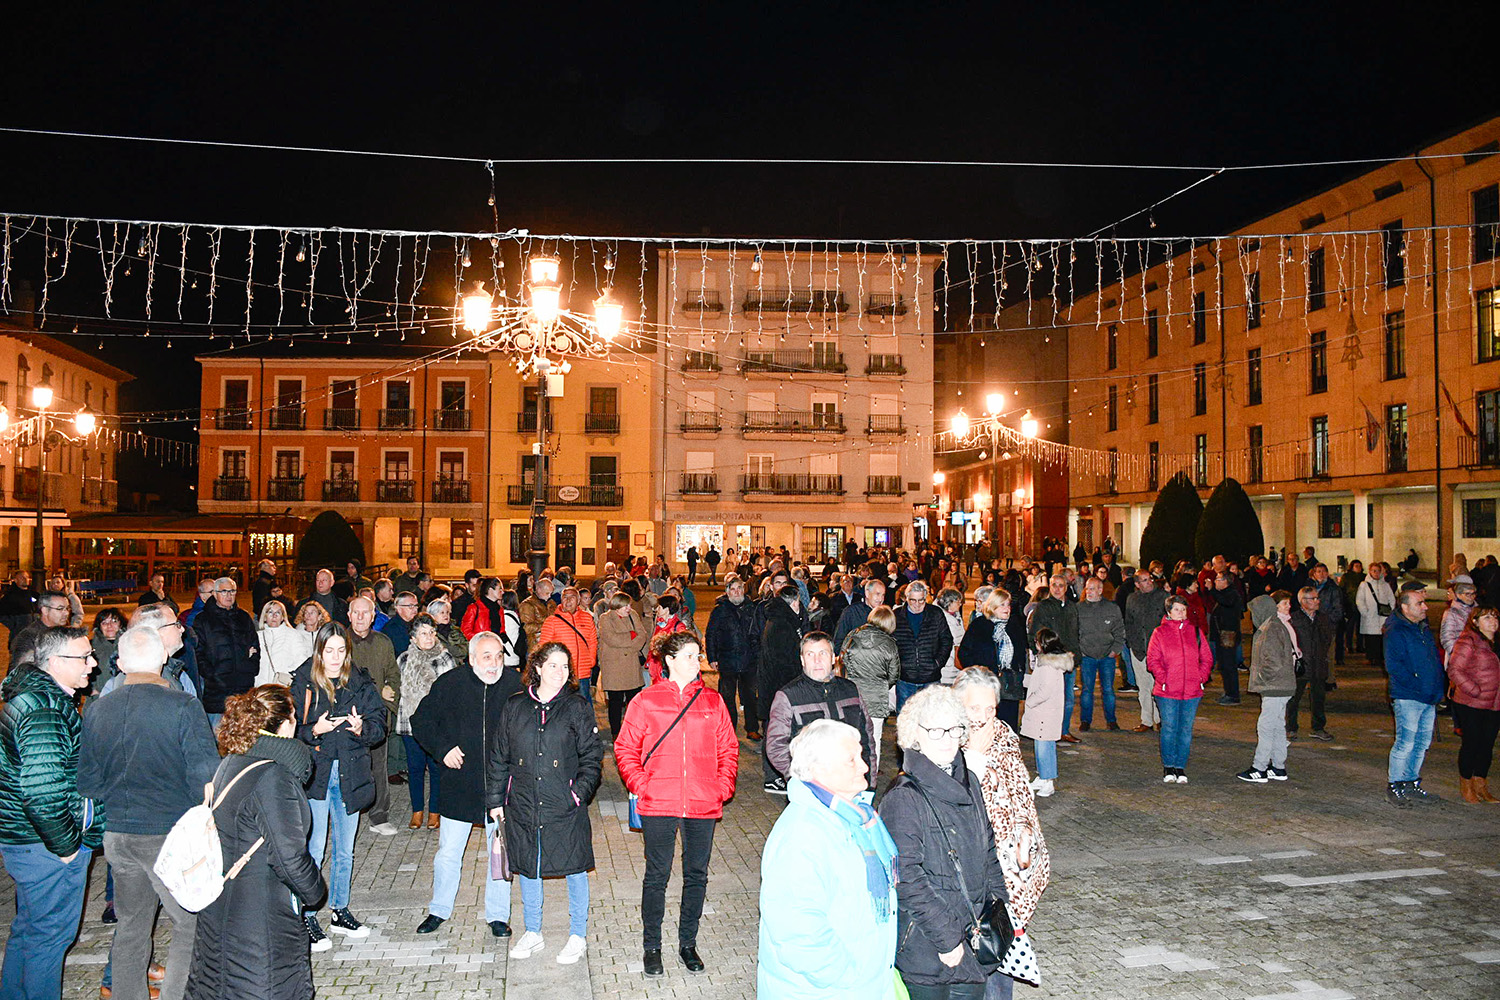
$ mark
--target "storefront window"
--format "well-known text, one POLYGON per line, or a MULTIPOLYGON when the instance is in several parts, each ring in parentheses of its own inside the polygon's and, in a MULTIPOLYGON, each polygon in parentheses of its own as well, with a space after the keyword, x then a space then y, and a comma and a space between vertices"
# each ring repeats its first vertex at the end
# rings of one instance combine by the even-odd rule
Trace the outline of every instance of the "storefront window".
POLYGON ((687 549, 696 545, 700 559, 704 557, 710 547, 715 547, 724 552, 724 526, 715 524, 677 524, 675 529, 673 562, 685 562, 687 549))

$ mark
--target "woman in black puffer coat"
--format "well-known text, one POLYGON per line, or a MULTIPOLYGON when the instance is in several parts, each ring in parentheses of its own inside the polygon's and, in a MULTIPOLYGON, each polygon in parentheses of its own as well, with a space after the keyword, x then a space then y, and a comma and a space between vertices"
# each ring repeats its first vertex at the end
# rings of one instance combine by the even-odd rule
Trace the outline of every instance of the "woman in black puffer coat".
POLYGON ((521 878, 525 932, 510 949, 512 958, 526 958, 541 949, 542 892, 540 878, 566 876, 570 903, 570 938, 557 959, 564 964, 575 962, 584 954, 587 915, 588 875, 594 863, 588 806, 599 786, 603 751, 591 705, 578 692, 571 680, 571 658, 566 646, 556 641, 539 645, 529 656, 523 680, 524 689, 506 702, 497 732, 491 737, 486 783, 490 816, 504 821, 506 843, 512 868, 521 878))
POLYGON ((314 994, 306 927, 286 898, 289 890, 305 905, 315 905, 325 892, 323 878, 305 849, 312 819, 303 786, 313 770, 308 746, 294 738, 295 721, 292 700, 285 686, 267 685, 228 699, 218 733, 219 750, 226 755, 215 776, 214 789, 225 796, 214 814, 224 857, 231 865, 246 854, 259 837, 266 838, 235 879, 226 882, 221 896, 198 914, 192 965, 186 989, 188 1000, 309 1000, 314 994))

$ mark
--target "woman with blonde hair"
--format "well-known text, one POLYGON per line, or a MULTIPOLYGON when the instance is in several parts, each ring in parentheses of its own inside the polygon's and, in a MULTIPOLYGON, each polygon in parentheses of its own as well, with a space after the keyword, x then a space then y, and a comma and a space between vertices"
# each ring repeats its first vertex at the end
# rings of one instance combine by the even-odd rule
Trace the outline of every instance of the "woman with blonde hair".
POLYGON ((298 608, 296 614, 296 628, 314 636, 326 625, 331 621, 331 617, 321 604, 315 601, 308 601, 298 608))
MULTIPOLYGON (((348 909, 358 814, 374 802, 375 792, 370 750, 386 736, 386 709, 375 684, 350 658, 351 635, 343 625, 329 622, 318 630, 311 656, 295 672, 290 690, 297 715, 297 737, 312 747, 315 768, 308 795, 312 812, 312 827, 308 850, 320 868, 331 832, 334 855, 328 899, 334 915, 332 931, 359 939, 370 932, 348 909)), ((312 951, 327 951, 332 945, 323 934, 314 910, 304 913, 312 951)))
POLYGON ((292 672, 311 655, 313 635, 292 625, 288 620, 286 608, 281 600, 271 599, 263 606, 257 622, 260 652, 257 685, 272 684, 289 685, 292 672))
POLYGON ((957 648, 957 661, 962 668, 985 667, 999 680, 998 716, 1013 731, 1019 727, 1020 705, 1025 696, 1025 680, 1029 663, 1027 628, 1024 615, 1014 609, 1009 592, 1001 588, 993 588, 979 608, 979 615, 969 624, 957 648))

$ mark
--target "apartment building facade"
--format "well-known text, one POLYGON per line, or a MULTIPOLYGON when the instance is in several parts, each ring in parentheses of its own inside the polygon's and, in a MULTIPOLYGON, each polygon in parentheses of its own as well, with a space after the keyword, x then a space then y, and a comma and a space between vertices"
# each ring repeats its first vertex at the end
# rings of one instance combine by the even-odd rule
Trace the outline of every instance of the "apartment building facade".
POLYGON ((908 250, 804 252, 673 248, 662 253, 657 292, 661 347, 652 370, 654 404, 659 413, 656 517, 662 526, 661 552, 679 564, 689 547, 784 546, 805 560, 837 557, 848 540, 861 545, 907 546, 927 529, 926 506, 931 497, 934 273, 941 257, 908 250))
POLYGON ((1320 559, 1398 560, 1415 548, 1424 570, 1442 572, 1456 550, 1476 557, 1495 548, 1500 477, 1500 176, 1500 118, 1431 144, 1414 157, 1386 164, 1244 227, 1227 239, 1176 245, 1177 254, 1077 302, 1071 312, 1069 371, 1075 385, 1073 439, 1096 449, 1088 462, 1074 462, 1070 485, 1074 523, 1070 538, 1092 546, 1109 534, 1132 557, 1159 485, 1182 469, 1206 492, 1227 475, 1243 483, 1259 514, 1268 547, 1315 547, 1320 559))

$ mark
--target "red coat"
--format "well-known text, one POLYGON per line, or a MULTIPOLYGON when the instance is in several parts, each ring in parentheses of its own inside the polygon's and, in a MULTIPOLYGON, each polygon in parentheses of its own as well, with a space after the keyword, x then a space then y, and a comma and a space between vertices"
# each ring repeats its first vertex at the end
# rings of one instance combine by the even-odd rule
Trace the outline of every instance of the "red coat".
POLYGON ((667 636, 681 631, 690 631, 689 626, 679 617, 675 615, 668 619, 655 621, 648 645, 648 652, 646 664, 653 685, 661 681, 664 671, 664 666, 660 652, 662 644, 667 636))
POLYGON ((1453 693, 1453 700, 1467 706, 1500 712, 1500 658, 1492 646, 1476 631, 1466 627, 1455 641, 1447 661, 1447 674, 1453 693))
POLYGON ((671 680, 650 686, 630 700, 614 746, 618 770, 626 789, 638 796, 638 811, 643 815, 691 818, 721 818, 724 804, 734 795, 739 759, 739 743, 721 697, 698 678, 684 689, 671 680), (642 760, 697 691, 699 695, 685 715, 659 745, 643 770, 642 760))
POLYGON ((484 631, 495 631, 488 608, 476 600, 471 603, 464 613, 460 625, 460 631, 466 639, 472 639, 474 635, 484 631))
POLYGON ((1165 617, 1151 635, 1146 659, 1148 669, 1155 679, 1153 695, 1181 700, 1201 697, 1206 683, 1211 677, 1214 663, 1212 649, 1204 632, 1197 628, 1191 620, 1177 621, 1165 617))

